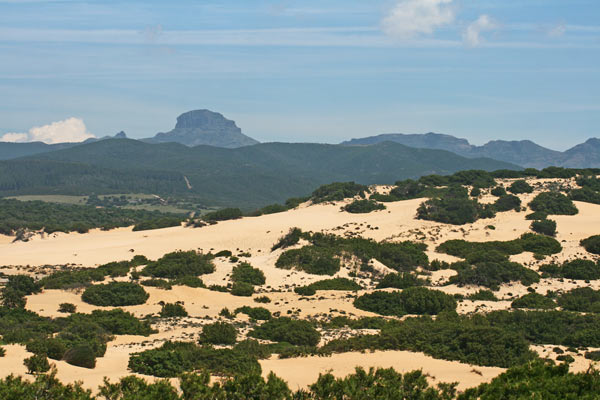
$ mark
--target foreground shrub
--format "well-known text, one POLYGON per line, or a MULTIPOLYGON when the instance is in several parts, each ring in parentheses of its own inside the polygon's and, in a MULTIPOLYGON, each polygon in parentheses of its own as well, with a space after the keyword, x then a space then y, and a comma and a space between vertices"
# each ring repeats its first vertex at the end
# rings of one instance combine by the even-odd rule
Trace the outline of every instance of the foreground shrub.
POLYGON ((531 193, 533 192, 533 187, 530 185, 524 180, 516 180, 508 187, 508 191, 514 194, 531 193))
POLYGON ((160 316, 164 318, 173 317, 184 317, 188 316, 188 314, 184 307, 180 304, 176 303, 166 303, 161 306, 161 310, 159 313, 160 316))
POLYGON ((201 343, 205 343, 226 345, 235 344, 237 336, 237 332, 236 328, 232 325, 228 323, 222 322, 214 322, 216 323, 208 324, 203 326, 202 331, 200 338, 201 343))
POLYGON ((94 285, 87 288, 82 295, 82 300, 87 303, 99 306, 125 306, 143 304, 145 303, 149 296, 149 295, 140 285, 128 282, 110 282, 112 283, 94 285))
POLYGON ((517 196, 511 195, 503 195, 498 198, 494 204, 494 209, 499 212, 503 212, 513 210, 520 210, 521 200, 517 196))
POLYGON ((591 253, 600 255, 600 235, 594 235, 580 241, 580 245, 584 247, 586 251, 587 251, 591 253))
POLYGON ((319 343, 321 335, 310 322, 302 320, 296 320, 286 317, 282 317, 272 319, 262 324, 249 333, 249 336, 260 339, 264 339, 279 342, 286 342, 295 345, 315 346, 319 343))
POLYGON ((576 288, 559 296, 557 300, 558 303, 563 309, 571 311, 600 313, 600 292, 587 287, 583 287, 581 288, 576 288))
POLYGON ((46 356, 38 354, 34 354, 34 355, 23 360, 23 364, 27 367, 29 374, 37 374, 46 372, 50 370, 50 365, 46 356))
POLYGON ((556 303, 551 299, 547 297, 537 293, 529 293, 515 300, 511 303, 511 307, 514 308, 540 309, 552 309, 556 307, 556 303))
POLYGON ((212 273, 215 269, 212 259, 213 255, 206 255, 193 251, 179 251, 166 254, 156 261, 150 263, 143 269, 142 273, 153 277, 174 279, 186 276, 195 276, 212 273))
POLYGON ((82 344, 66 351, 63 358, 69 364, 77 366, 91 369, 95 367, 96 361, 94 350, 88 345, 82 344))
POLYGON ((535 197, 529 204, 529 207, 536 212, 544 212, 550 215, 574 215, 578 213, 578 210, 572 201, 572 200, 563 194, 558 192, 542 192, 535 197))
POLYGON ((60 306, 59 307, 58 311, 62 313, 72 313, 76 312, 76 307, 74 304, 70 303, 62 303, 58 305, 60 306))
POLYGON ((351 213, 369 213, 373 211, 382 210, 386 209, 386 206, 373 200, 369 199, 365 199, 361 200, 356 200, 342 207, 342 210, 351 213))
POLYGON ((377 313, 383 315, 387 315, 402 316, 408 314, 420 314, 435 315, 443 311, 456 310, 456 301, 453 297, 440 291, 419 287, 412 287, 399 292, 386 292, 378 291, 362 295, 353 301, 356 308, 377 313))
POLYGON ((243 262, 238 266, 234 267, 232 271, 231 280, 234 282, 244 282, 253 285, 263 285, 265 282, 265 278, 264 274, 260 269, 252 267, 249 263, 243 262))
POLYGON ((247 297, 251 296, 254 292, 254 286, 248 283, 244 282, 237 282, 232 285, 230 293, 235 296, 240 296, 247 297))
POLYGON ((530 227, 534 232, 552 237, 556 235, 556 222, 553 220, 545 219, 543 220, 533 221, 530 227))

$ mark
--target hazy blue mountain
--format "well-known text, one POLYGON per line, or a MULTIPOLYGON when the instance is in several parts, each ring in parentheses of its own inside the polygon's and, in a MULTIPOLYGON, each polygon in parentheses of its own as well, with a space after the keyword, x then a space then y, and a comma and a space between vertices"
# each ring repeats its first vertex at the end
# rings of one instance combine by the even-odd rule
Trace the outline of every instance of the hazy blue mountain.
POLYGON ((471 145, 467 140, 444 134, 428 133, 426 134, 386 134, 349 140, 341 144, 346 145, 370 145, 387 141, 393 141, 408 146, 420 148, 448 150, 465 157, 487 157, 519 165, 524 167, 543 168, 550 166, 559 166, 581 168, 595 168, 600 167, 600 139, 591 139, 564 152, 557 151, 545 148, 529 140, 514 141, 494 140, 480 146, 471 145))
POLYGON ((115 139, 95 142, 21 159, 0 162, 0 195, 46 193, 78 194, 125 193, 139 192, 196 197, 207 204, 254 207, 276 202, 281 202, 290 197, 307 195, 319 185, 336 181, 354 181, 365 184, 388 183, 429 174, 447 174, 466 169, 517 169, 515 165, 491 159, 462 157, 448 151, 410 148, 393 142, 386 142, 371 146, 347 146, 320 144, 267 143, 233 149, 204 146, 188 147, 175 143, 152 144, 126 139, 115 139), (186 183, 186 177, 191 185, 191 190, 186 183))
POLYGON ((156 134, 153 138, 143 140, 150 143, 156 143, 175 142, 189 146, 208 145, 218 147, 231 148, 235 148, 257 144, 259 142, 243 134, 234 121, 225 118, 222 114, 206 110, 197 110, 184 113, 177 118, 177 122, 175 128, 169 132, 156 134))

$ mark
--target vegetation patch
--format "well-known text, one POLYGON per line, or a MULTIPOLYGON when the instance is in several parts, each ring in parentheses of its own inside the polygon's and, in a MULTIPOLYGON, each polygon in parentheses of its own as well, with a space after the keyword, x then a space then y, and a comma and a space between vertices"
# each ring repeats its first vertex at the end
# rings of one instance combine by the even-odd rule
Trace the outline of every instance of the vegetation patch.
POLYGON ((532 222, 530 227, 534 232, 545 235, 553 237, 556 235, 556 228, 557 224, 554 220, 546 219, 541 220, 537 220, 532 222))
POLYGON ((226 208, 215 211, 207 213, 202 217, 205 221, 209 222, 213 222, 229 220, 238 219, 242 217, 243 215, 242 211, 238 208, 226 208))
POLYGON ((353 182, 335 182, 330 184, 324 185, 316 189, 312 194, 310 199, 316 204, 318 203, 338 201, 359 196, 364 198, 365 194, 369 192, 369 188, 364 185, 357 184, 353 182))
POLYGON ((382 210, 386 209, 386 206, 372 199, 363 199, 361 200, 356 200, 342 207, 342 210, 347 212, 356 214, 359 213, 369 213, 375 211, 382 210))
POLYGON ((532 193, 533 191, 533 187, 526 182, 527 181, 520 179, 522 180, 517 180, 512 183, 508 188, 508 191, 514 194, 532 193))
POLYGON ((563 263, 562 265, 550 264, 540 266, 539 270, 545 275, 577 280, 593 280, 600 279, 600 265, 590 260, 576 259, 563 263))
POLYGON ((310 322, 302 320, 296 320, 286 317, 281 317, 272 319, 254 328, 248 335, 252 337, 279 342, 286 342, 293 345, 308 346, 315 346, 319 343, 321 336, 319 332, 314 327, 310 322))
POLYGON ((450 277, 448 284, 456 284, 460 286, 467 285, 472 285, 483 286, 494 290, 498 290, 500 284, 516 281, 520 281, 523 285, 528 286, 539 281, 540 279, 537 273, 517 263, 506 261, 495 262, 493 261, 487 261, 468 266, 458 269, 458 274, 450 277))
POLYGON ((166 303, 161 305, 161 310, 159 313, 160 316, 164 318, 177 317, 185 317, 189 316, 182 304, 176 303, 166 303))
POLYGON ((589 312, 596 313, 600 312, 600 291, 594 290, 588 287, 582 287, 580 288, 576 288, 559 296, 557 300, 558 304, 565 310, 583 312, 589 312))
POLYGON ((196 276, 204 274, 208 274, 214 272, 215 268, 212 260, 213 256, 209 254, 205 255, 192 250, 190 251, 178 251, 166 254, 156 261, 150 263, 143 269, 142 274, 153 277, 174 279, 186 276, 196 276))
POLYGON ((416 274, 409 272, 401 272, 399 273, 394 273, 386 274, 378 283, 376 287, 377 289, 388 288, 405 289, 410 287, 423 286, 429 282, 425 280, 420 278, 416 274))
POLYGON ((234 283, 243 282, 253 285, 263 285, 265 282, 265 278, 264 274, 260 269, 252 267, 248 262, 242 262, 241 264, 233 268, 231 278, 234 283))
POLYGON ((585 250, 593 254, 596 254, 600 255, 600 235, 594 235, 580 241, 580 245, 584 247, 585 250))
POLYGON ((549 215, 574 215, 578 213, 578 210, 572 201, 564 194, 557 192, 542 192, 535 197, 529 204, 529 207, 536 212, 543 212, 549 215))
POLYGON ((552 309, 556 308, 557 304, 554 300, 546 296, 536 293, 529 293, 515 300, 511 304, 512 309, 513 308, 538 309, 552 309))
POLYGON ((399 292, 391 292, 377 291, 359 296, 354 302, 355 307, 362 310, 374 312, 383 315, 402 316, 408 314, 417 314, 436 315, 443 311, 456 310, 456 302, 453 296, 448 295, 440 291, 419 287, 412 287, 399 292))
POLYGON ((126 306, 144 304, 150 295, 138 284, 127 282, 112 282, 107 284, 92 285, 85 290, 82 295, 82 299, 84 302, 98 306, 126 306))
POLYGON ((231 324, 223 322, 215 322, 215 323, 204 325, 200 337, 200 343, 206 343, 224 345, 228 345, 235 344, 237 339, 237 329, 231 324))

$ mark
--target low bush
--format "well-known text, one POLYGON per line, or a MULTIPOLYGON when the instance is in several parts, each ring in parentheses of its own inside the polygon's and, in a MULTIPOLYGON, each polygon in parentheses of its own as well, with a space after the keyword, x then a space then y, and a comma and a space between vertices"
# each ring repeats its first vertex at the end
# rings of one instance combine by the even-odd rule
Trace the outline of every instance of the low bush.
POLYGON ((164 279, 154 278, 150 279, 146 279, 139 282, 140 284, 144 286, 155 287, 167 290, 171 290, 173 285, 172 282, 164 279))
POLYGON ((520 211, 521 201, 517 196, 511 195, 502 195, 495 201, 494 206, 494 210, 498 212, 503 212, 513 210, 520 211))
POLYGON ((67 350, 63 356, 63 359, 69 364, 77 366, 91 369, 95 367, 96 361, 96 355, 94 351, 90 346, 86 344, 82 344, 67 350))
POLYGON ((83 292, 82 299, 84 302, 98 306, 124 306, 144 304, 150 295, 138 284, 127 282, 110 282, 112 283, 94 285, 89 287, 83 292))
POLYGON ((572 200, 563 194, 558 192, 542 192, 535 197, 529 204, 529 206, 533 211, 544 212, 550 215, 574 215, 578 213, 578 210, 572 201, 572 200))
POLYGON ((166 303, 161 306, 161 310, 159 313, 160 316, 164 318, 173 317, 184 317, 188 316, 188 314, 184 307, 180 304, 176 303, 166 303))
POLYGON ((58 311, 62 313, 75 313, 76 311, 76 305, 75 305, 71 303, 62 303, 58 305, 60 306, 59 307, 58 311))
POLYGON ((209 212, 201 217, 206 221, 211 222, 223 221, 227 220, 238 219, 242 217, 243 215, 242 211, 238 208, 225 208, 213 212, 209 212))
POLYGON ((237 337, 237 329, 231 324, 223 322, 215 322, 215 323, 204 325, 200 337, 200 343, 206 343, 224 345, 228 345, 235 344, 237 337))
POLYGON ((315 294, 316 294, 316 289, 310 286, 299 286, 294 288, 294 292, 302 296, 311 296, 315 294))
POLYGON ((600 255, 600 235, 594 235, 580 241, 580 245, 584 247, 585 250, 593 254, 596 254, 600 255))
POLYGON ((181 277, 173 280, 171 284, 176 285, 186 286, 194 288, 204 288, 206 287, 204 283, 200 278, 193 276, 183 276, 181 277))
POLYGON ((330 184, 324 185, 316 189, 312 194, 311 199, 313 203, 319 203, 335 201, 339 201, 357 196, 364 197, 369 191, 368 187, 363 185, 357 184, 353 182, 335 182, 330 184))
POLYGON ((534 232, 545 235, 554 237, 556 234, 556 222, 553 220, 546 219, 542 220, 537 220, 532 222, 530 227, 534 232))
POLYGON ((600 279, 600 265, 590 260, 575 259, 564 263, 562 265, 550 264, 540 266, 539 270, 546 275, 577 280, 593 280, 600 279))
POLYGON ((559 296, 557 300, 558 303, 563 309, 571 311, 585 312, 600 313, 600 291, 594 290, 588 287, 583 287, 581 288, 576 288, 559 296))
POLYGON ((375 211, 382 210, 386 209, 385 205, 379 203, 372 199, 365 199, 361 200, 356 200, 342 207, 342 210, 351 213, 369 213, 375 211))
POLYGON ((260 269, 252 267, 248 262, 242 262, 241 264, 233 268, 231 276, 231 280, 236 283, 240 282, 244 282, 253 285, 263 285, 265 282, 265 275, 260 269))
POLYGON ((334 256, 332 249, 313 246, 305 246, 301 248, 288 250, 281 254, 275 264, 277 268, 288 269, 294 268, 310 274, 323 275, 333 275, 340 270, 340 260, 334 256))
POLYGON ((39 354, 35 354, 32 356, 24 359, 23 363, 27 368, 29 374, 37 374, 46 372, 50 370, 50 365, 46 356, 39 354))
POLYGON ((547 219, 548 215, 548 213, 541 211, 535 211, 535 212, 528 214, 525 217, 526 220, 543 220, 547 219))
POLYGON ((327 279, 314 282, 309 285, 307 285, 316 290, 335 290, 354 291, 362 289, 360 285, 354 281, 347 278, 335 278, 331 279, 327 279))
POLYGON ((406 289, 401 292, 386 292, 378 291, 362 295, 354 300, 354 305, 356 308, 377 313, 383 315, 402 316, 408 314, 420 314, 435 315, 443 311, 456 310, 456 302, 453 297, 440 291, 419 287, 412 287, 406 289))
POLYGON ((403 289, 411 287, 427 285, 427 281, 410 272, 403 272, 401 273, 394 273, 386 274, 379 282, 376 287, 377 289, 386 288, 390 288, 403 289))
POLYGON ((490 194, 497 197, 506 196, 507 194, 506 189, 502 186, 495 186, 490 192, 490 194))
POLYGON ((475 301, 497 301, 499 300, 492 291, 488 290, 481 289, 476 292, 465 297, 467 298, 467 299, 475 301))
POLYGON ((248 315, 251 319, 258 320, 267 320, 271 319, 271 313, 268 309, 261 307, 254 307, 244 306, 236 309, 234 312, 236 313, 242 313, 248 315))
POLYGON ((470 199, 465 188, 461 187, 451 187, 446 190, 442 191, 435 196, 421 204, 417 210, 417 218, 427 220, 458 225, 475 222, 479 218, 493 217, 493 212, 480 204, 474 199, 470 199))
POLYGON ((511 304, 512 309, 513 308, 542 309, 552 309, 556 307, 556 303, 552 299, 537 293, 529 293, 515 300, 511 304))
POLYGON ((252 337, 279 342, 286 342, 293 345, 308 346, 315 346, 319 343, 321 336, 319 332, 314 327, 310 322, 302 320, 296 320, 286 317, 281 317, 272 319, 254 328, 248 335, 252 337))
POLYGON ((186 276, 195 276, 212 273, 215 269, 214 265, 212 261, 213 255, 206 255, 193 251, 178 251, 166 254, 155 262, 151 262, 141 271, 144 275, 161 278, 167 278, 174 279, 186 276))
POLYGON ((520 281, 523 285, 527 286, 540 281, 539 275, 536 272, 524 267, 520 264, 508 261, 500 262, 483 262, 458 270, 458 274, 451 277, 448 282, 451 284, 456 284, 460 286, 467 285, 472 285, 483 286, 494 290, 498 290, 500 284, 516 281, 520 281))
POLYGON ((508 191, 514 194, 531 193, 533 192, 533 187, 530 185, 524 180, 516 180, 508 187, 508 191))
POLYGON ((250 296, 254 293, 254 286, 248 283, 244 282, 237 282, 232 285, 232 287, 230 293, 235 296, 249 297, 250 296))
POLYGON ((278 240, 279 241, 272 246, 271 251, 274 251, 278 249, 284 249, 292 246, 298 243, 301 238, 303 234, 301 228, 291 228, 289 232, 278 240))
POLYGON ((269 297, 265 296, 259 296, 254 298, 254 301, 258 303, 270 303, 271 301, 271 299, 269 297))

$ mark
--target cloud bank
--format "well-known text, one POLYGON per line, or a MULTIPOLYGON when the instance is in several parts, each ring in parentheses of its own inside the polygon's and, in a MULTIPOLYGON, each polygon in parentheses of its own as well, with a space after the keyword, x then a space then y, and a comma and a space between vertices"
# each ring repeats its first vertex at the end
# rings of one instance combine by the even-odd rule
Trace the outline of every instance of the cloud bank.
POLYGON ((0 141, 9 142, 31 142, 40 141, 49 144, 68 142, 80 142, 90 138, 96 137, 88 131, 82 119, 72 117, 62 121, 53 122, 47 125, 32 128, 26 133, 7 133, 0 137, 0 141))
POLYGON ((486 14, 479 16, 479 18, 468 26, 463 34, 463 40, 468 46, 475 47, 479 46, 482 43, 483 39, 481 36, 482 32, 497 29, 497 24, 486 14))
POLYGON ((382 21, 382 25, 384 32, 390 36, 400 39, 407 39, 424 34, 432 34, 435 29, 449 24, 453 22, 455 18, 455 11, 451 4, 453 0, 400 0, 390 12, 382 21))

